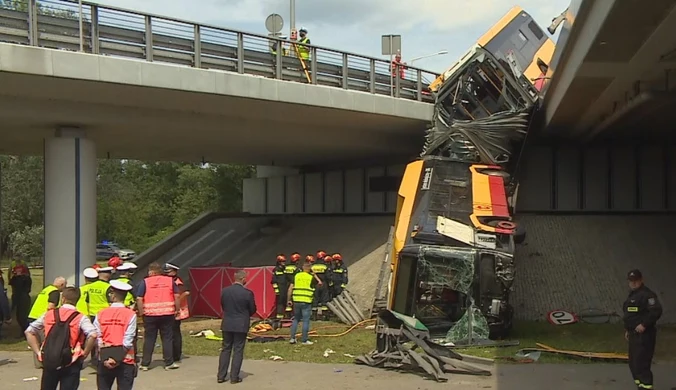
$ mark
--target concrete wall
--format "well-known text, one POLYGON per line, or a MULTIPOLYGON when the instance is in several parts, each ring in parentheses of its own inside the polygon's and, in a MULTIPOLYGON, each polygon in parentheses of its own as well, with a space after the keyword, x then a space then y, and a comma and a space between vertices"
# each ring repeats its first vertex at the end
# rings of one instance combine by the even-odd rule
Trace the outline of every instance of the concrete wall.
POLYGON ((350 169, 282 176, 261 177, 245 179, 243 189, 243 211, 255 214, 284 214, 359 213, 395 213, 396 207, 398 186, 404 171, 404 164, 395 166, 384 166, 350 169), (397 185, 392 191, 375 191, 370 185, 370 178, 395 177, 397 185))
POLYGON ((520 174, 520 184, 517 202, 517 212, 656 212, 676 210, 676 157, 676 147, 668 145, 638 146, 629 145, 604 145, 606 146, 574 147, 533 147, 526 156, 520 174))

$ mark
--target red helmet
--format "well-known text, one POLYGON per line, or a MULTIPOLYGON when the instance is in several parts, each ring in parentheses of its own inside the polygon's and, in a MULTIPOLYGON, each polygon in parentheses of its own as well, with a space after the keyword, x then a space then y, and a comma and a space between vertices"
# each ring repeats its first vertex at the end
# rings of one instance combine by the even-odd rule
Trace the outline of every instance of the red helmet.
POLYGON ((329 263, 333 261, 333 260, 332 256, 328 255, 326 255, 323 259, 323 260, 325 263, 329 263))
POLYGON ((291 255, 291 262, 294 263, 298 262, 299 261, 301 257, 299 253, 295 252, 291 255))
POLYGON ((281 254, 277 256, 276 261, 282 263, 286 261, 286 257, 283 255, 281 254))
POLYGON ((123 263, 123 261, 117 256, 113 256, 115 257, 110 258, 108 262, 108 266, 111 267, 116 268, 122 265, 123 263))
POLYGON ((319 251, 317 251, 316 256, 317 259, 322 259, 327 255, 325 251, 321 250, 319 251))
POLYGON ((305 261, 310 263, 314 263, 315 261, 315 260, 314 256, 310 255, 308 255, 305 257, 305 261))
POLYGON ((342 257, 340 253, 336 253, 332 255, 333 260, 338 261, 342 261, 342 257))
POLYGON ((100 269, 102 267, 98 264, 94 264, 91 268, 92 268, 96 270, 100 269))

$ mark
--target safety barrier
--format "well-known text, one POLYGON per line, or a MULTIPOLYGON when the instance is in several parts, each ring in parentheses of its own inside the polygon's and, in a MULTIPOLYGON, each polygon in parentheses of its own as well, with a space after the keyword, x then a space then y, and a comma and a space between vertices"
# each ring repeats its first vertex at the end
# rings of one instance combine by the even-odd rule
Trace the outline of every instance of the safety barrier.
POLYGON ((275 56, 270 49, 274 42, 289 42, 276 38, 148 14, 83 1, 81 11, 77 1, 37 0, 0 1, 0 41, 57 49, 175 64, 205 69, 216 69, 277 79, 323 85, 419 101, 434 102, 427 85, 438 74, 407 66, 401 79, 398 71, 393 78, 390 61, 335 50, 307 44, 311 57, 308 63, 310 78, 309 82, 298 58, 283 55, 282 50, 278 50, 275 56))

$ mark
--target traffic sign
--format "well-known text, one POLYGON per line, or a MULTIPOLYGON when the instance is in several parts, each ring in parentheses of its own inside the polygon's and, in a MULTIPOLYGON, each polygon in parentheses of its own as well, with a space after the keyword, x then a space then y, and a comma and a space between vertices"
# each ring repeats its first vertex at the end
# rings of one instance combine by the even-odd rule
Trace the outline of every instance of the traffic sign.
POLYGON ((283 19, 279 14, 274 13, 269 15, 266 19, 265 24, 266 28, 270 33, 274 34, 279 33, 282 29, 284 24, 283 19))

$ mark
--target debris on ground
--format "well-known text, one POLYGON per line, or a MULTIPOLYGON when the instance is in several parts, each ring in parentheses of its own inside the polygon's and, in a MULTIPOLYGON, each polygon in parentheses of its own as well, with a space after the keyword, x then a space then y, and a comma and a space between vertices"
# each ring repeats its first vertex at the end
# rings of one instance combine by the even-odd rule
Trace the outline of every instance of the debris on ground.
POLYGON ((211 330, 203 330, 201 331, 196 333, 192 333, 191 331, 190 335, 192 337, 211 337, 215 336, 215 333, 211 330))
POLYGON ((357 304, 355 300, 348 290, 344 290, 341 294, 335 297, 329 302, 327 303, 327 307, 344 323, 350 325, 354 325, 363 321, 366 320, 366 317, 357 304))
POLYGON ((12 363, 16 363, 17 361, 15 359, 9 358, 2 358, 4 359, 0 359, 0 366, 12 363))
POLYGON ((324 357, 327 358, 328 358, 330 354, 334 354, 335 353, 334 351, 330 349, 326 349, 323 354, 324 357))
POLYGON ((596 360, 611 360, 627 362, 628 360, 628 354, 612 353, 591 352, 583 351, 578 351, 560 350, 544 344, 536 343, 537 348, 525 348, 518 351, 516 355, 521 354, 524 356, 529 353, 537 352, 544 353, 550 353, 564 356, 596 360))
POLYGON ((275 361, 279 361, 284 359, 280 356, 276 355, 271 355, 269 359, 275 361))
POLYGON ((390 310, 385 310, 380 312, 378 316, 383 326, 379 326, 376 331, 378 339, 377 344, 378 348, 368 354, 357 357, 355 363, 368 365, 372 367, 389 368, 395 368, 406 371, 415 372, 422 371, 439 382, 447 382, 449 378, 444 374, 451 373, 488 376, 492 375, 489 370, 477 367, 462 361, 463 357, 455 352, 431 341, 428 328, 416 319, 390 310), (414 347, 409 347, 407 343, 414 343, 414 347), (421 348, 420 352, 415 351, 416 348, 421 348))

